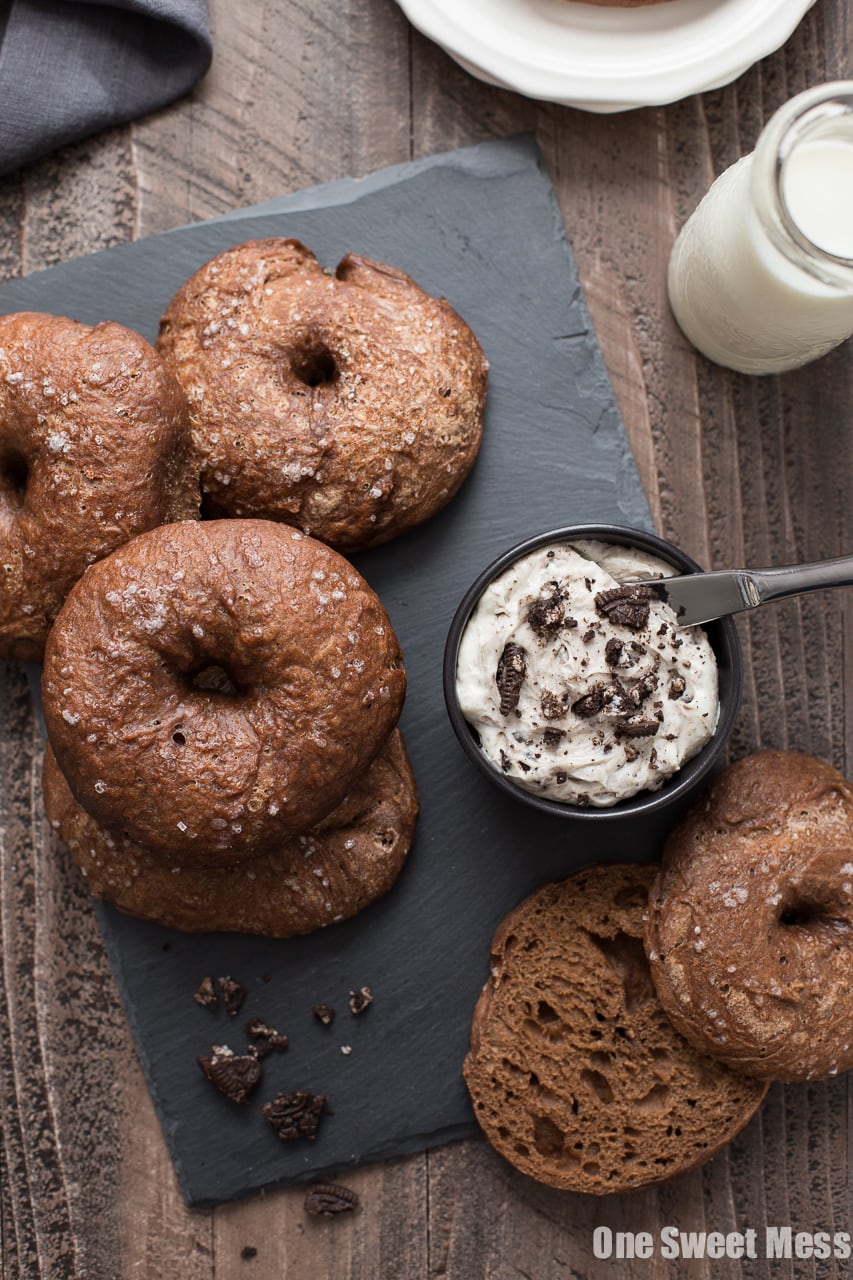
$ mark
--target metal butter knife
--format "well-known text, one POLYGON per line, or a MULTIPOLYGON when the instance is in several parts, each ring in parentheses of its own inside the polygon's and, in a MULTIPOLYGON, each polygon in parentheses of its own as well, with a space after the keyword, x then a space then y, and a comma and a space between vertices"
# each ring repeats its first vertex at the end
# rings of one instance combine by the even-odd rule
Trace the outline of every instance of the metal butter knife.
POLYGON ((853 585, 853 556, 844 556, 835 559, 809 564, 757 570, 742 569, 717 571, 663 579, 668 601, 677 614, 679 627, 685 627, 709 621, 752 608, 767 602, 819 589, 853 585))

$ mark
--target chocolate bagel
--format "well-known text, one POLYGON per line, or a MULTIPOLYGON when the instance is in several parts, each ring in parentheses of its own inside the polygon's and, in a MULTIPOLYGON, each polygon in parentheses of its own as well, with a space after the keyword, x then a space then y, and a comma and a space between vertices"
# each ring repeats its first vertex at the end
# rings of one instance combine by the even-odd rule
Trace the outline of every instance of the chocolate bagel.
POLYGON ((221 866, 274 851, 332 811, 373 758, 398 720, 406 688, 400 649, 383 606, 355 569, 333 550, 285 526, 259 520, 172 524, 142 535, 91 568, 71 592, 50 635, 45 654, 43 701, 50 743, 74 797, 99 824, 177 866, 221 866))
POLYGON ((16 313, 0 318, 0 658, 40 660, 48 631, 69 591, 89 564, 105 556, 132 537, 165 522, 197 517, 199 508, 198 476, 189 459, 189 425, 183 392, 157 352, 137 334, 113 322, 92 327, 69 319, 41 313, 16 313))
POLYGON ((671 835, 665 848, 662 868, 651 891, 645 943, 658 996, 673 1024, 694 1046, 745 1073, 764 1078, 798 1081, 832 1075, 853 1068, 853 998, 849 979, 853 948, 853 786, 831 766, 801 753, 770 751, 745 758, 726 769, 671 835))
POLYGON ((188 932, 235 931, 281 938, 305 933, 352 916, 392 888, 411 844, 418 810, 417 791, 399 731, 395 730, 362 776, 356 780, 346 798, 327 817, 303 835, 293 837, 274 852, 226 868, 173 867, 123 837, 106 833, 75 801, 49 747, 45 754, 43 782, 46 810, 52 825, 82 870, 93 893, 131 914, 188 932))
POLYGON ((172 300, 162 320, 158 346, 187 393, 196 448, 201 459, 205 514, 217 516, 260 516, 288 523, 346 552, 380 543, 427 519, 452 498, 470 469, 479 448, 488 366, 475 335, 445 301, 431 297, 401 271, 353 254, 345 255, 332 276, 296 239, 250 240, 217 256, 187 281, 172 300))

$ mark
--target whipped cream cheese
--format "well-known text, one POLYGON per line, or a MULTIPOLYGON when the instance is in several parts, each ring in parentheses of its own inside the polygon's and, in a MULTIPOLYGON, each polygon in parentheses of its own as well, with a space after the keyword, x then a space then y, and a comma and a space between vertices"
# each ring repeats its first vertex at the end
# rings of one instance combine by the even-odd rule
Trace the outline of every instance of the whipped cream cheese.
POLYGON ((676 572, 671 566, 641 550, 593 541, 545 546, 515 562, 486 588, 473 611, 460 642, 456 675, 457 693, 463 715, 478 734, 483 752, 505 775, 530 792, 570 804, 607 807, 645 790, 656 790, 712 737, 719 715, 716 659, 702 628, 678 629, 675 614, 654 583, 676 572))

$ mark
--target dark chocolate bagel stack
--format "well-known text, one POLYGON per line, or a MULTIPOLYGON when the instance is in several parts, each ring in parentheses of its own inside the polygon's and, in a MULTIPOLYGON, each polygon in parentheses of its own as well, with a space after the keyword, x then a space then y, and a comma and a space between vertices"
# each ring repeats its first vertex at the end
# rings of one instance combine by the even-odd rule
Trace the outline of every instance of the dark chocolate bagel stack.
POLYGON ((416 788, 396 724, 406 691, 402 655, 387 614, 375 593, 342 555, 288 527, 259 519, 165 525, 140 537, 90 568, 69 596, 48 639, 42 687, 49 743, 43 774, 47 815, 85 874, 94 893, 133 914, 189 931, 234 930, 285 938, 352 915, 392 886, 411 843, 417 811, 416 788))
MULTIPOLYGON (((190 531, 168 522, 90 569, 65 602, 47 645, 43 689, 49 741, 44 773, 46 811, 98 895, 131 913, 187 930, 237 930, 284 937, 351 916, 391 886, 410 846, 417 812, 416 788, 396 725, 406 688, 402 657, 388 617, 374 593, 341 554, 389 540, 431 516, 453 497, 473 464, 480 443, 488 364, 474 334, 444 299, 433 298, 397 268, 348 253, 332 275, 295 239, 268 239, 235 246, 202 267, 182 286, 167 308, 154 357, 180 401, 207 520, 190 531)), ((174 519, 167 506, 154 524, 174 519)))

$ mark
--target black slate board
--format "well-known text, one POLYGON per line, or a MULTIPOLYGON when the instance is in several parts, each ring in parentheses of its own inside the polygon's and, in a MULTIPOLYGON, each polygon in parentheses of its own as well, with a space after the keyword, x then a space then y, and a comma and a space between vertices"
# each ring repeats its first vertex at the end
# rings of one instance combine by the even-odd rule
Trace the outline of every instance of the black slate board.
POLYGON ((233 243, 262 235, 297 235, 331 266, 350 248, 397 264, 433 293, 446 295, 476 331, 491 362, 491 384, 483 448, 474 472, 453 504, 421 529, 356 561, 382 596, 405 650, 410 691, 402 723, 421 793, 422 817, 409 861, 393 893, 355 919, 301 939, 279 942, 232 935, 183 936, 100 907, 101 922, 125 1007, 184 1193, 191 1205, 211 1205, 269 1186, 443 1143, 476 1129, 461 1076, 471 1012, 487 970, 488 945, 497 922, 535 886, 596 859, 654 857, 659 843, 653 833, 631 832, 630 849, 619 830, 583 836, 498 794, 464 758, 442 706, 441 663, 445 636, 457 601, 484 564, 517 539, 563 523, 610 521, 650 527, 649 512, 591 325, 554 195, 534 143, 521 139, 487 144, 387 170, 361 182, 344 182, 68 263, 0 287, 0 310, 42 309, 89 321, 114 318, 154 339, 159 315, 176 287, 202 262, 233 243), (244 1046, 243 1024, 258 1015, 290 1035, 290 1052, 267 1058, 263 1083, 249 1107, 235 1108, 202 1079, 194 1058, 216 1043, 244 1046), (316 1142, 281 1143, 261 1118, 261 1104, 279 1088, 324 1092, 333 1106, 316 1142), (236 1020, 195 1005, 191 994, 204 974, 232 974, 250 989, 236 1020), (366 983, 376 1003, 359 1019, 347 1010, 347 992, 366 983), (310 1007, 323 1001, 339 1011, 330 1029, 316 1022, 310 1007))

